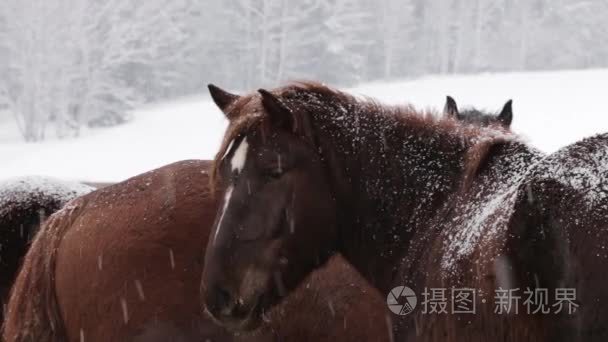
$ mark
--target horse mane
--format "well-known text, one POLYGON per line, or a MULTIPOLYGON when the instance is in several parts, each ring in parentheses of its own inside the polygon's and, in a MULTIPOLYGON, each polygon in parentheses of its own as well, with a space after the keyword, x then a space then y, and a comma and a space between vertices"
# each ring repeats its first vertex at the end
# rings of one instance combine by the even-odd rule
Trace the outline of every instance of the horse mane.
MULTIPOLYGON (((431 126, 438 131, 446 132, 457 141, 469 141, 470 145, 465 159, 463 187, 468 187, 471 180, 477 173, 494 145, 514 140, 516 135, 499 127, 482 127, 478 125, 470 125, 454 118, 445 116, 433 110, 417 110, 411 104, 399 105, 385 105, 370 97, 362 96, 354 96, 314 81, 296 81, 282 87, 273 89, 272 93, 288 103, 296 103, 302 106, 311 105, 322 107, 326 104, 339 104, 344 108, 356 109, 360 113, 367 115, 372 115, 392 117, 403 124, 421 130, 431 126)), ((210 177, 211 185, 214 189, 218 179, 220 163, 234 140, 250 131, 253 127, 262 124, 267 116, 263 109, 260 95, 256 92, 241 97, 227 108, 228 115, 231 119, 220 148, 213 161, 210 177)))

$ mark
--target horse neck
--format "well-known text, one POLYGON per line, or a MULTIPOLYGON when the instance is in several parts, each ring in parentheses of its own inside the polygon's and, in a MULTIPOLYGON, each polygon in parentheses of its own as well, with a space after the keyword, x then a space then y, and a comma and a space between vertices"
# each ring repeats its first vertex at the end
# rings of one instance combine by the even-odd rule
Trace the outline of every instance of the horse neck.
POLYGON ((327 119, 319 125, 324 128, 320 140, 333 180, 339 211, 339 241, 338 250, 377 288, 384 290, 391 284, 394 273, 413 236, 427 228, 429 221, 446 202, 447 198, 461 188, 468 150, 473 143, 471 139, 457 133, 447 125, 436 125, 410 113, 411 118, 393 113, 366 112, 366 108, 353 107, 345 118, 336 117, 327 119))

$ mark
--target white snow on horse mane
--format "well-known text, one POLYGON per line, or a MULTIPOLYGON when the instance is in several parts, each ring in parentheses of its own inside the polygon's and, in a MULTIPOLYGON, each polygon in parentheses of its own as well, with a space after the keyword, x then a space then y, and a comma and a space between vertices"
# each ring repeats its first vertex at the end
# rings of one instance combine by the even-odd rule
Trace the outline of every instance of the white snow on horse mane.
MULTIPOLYGON (((608 190, 605 186, 608 182, 608 142, 602 147, 590 153, 586 151, 581 151, 581 155, 574 158, 567 155, 570 150, 579 148, 579 143, 570 148, 566 148, 550 157, 558 162, 549 163, 544 172, 562 184, 579 191, 584 197, 589 205, 592 206, 598 203, 602 200, 608 198, 608 190)), ((608 136, 604 136, 603 139, 608 140, 608 136)))
POLYGON ((39 176, 28 176, 26 177, 10 178, 0 182, 0 206, 9 202, 22 202, 26 201, 34 194, 51 197, 57 199, 62 203, 66 203, 70 200, 76 197, 81 196, 95 190, 94 188, 80 183, 65 181, 49 177, 39 176))
POLYGON ((482 239, 490 240, 498 234, 507 232, 507 220, 513 212, 515 201, 522 184, 528 181, 548 179, 560 182, 568 189, 573 189, 583 196, 585 202, 590 209, 601 203, 605 204, 608 197, 608 190, 605 186, 608 182, 608 135, 604 135, 598 140, 593 140, 592 144, 601 144, 594 151, 589 152, 584 141, 569 146, 527 167, 523 164, 518 167, 519 171, 511 176, 510 181, 505 184, 497 185, 495 189, 485 189, 494 194, 489 198, 481 196, 473 200, 464 211, 463 217, 457 218, 462 228, 455 234, 449 236, 445 244, 446 250, 442 260, 442 268, 448 272, 456 272, 458 260, 462 260, 480 246, 482 239), (497 218, 494 214, 500 214, 497 218))
MULTIPOLYGON (((530 165, 522 161, 517 160, 518 156, 512 156, 510 161, 516 165, 508 181, 502 184, 491 184, 492 189, 485 189, 489 193, 494 194, 489 197, 480 196, 474 199, 468 204, 461 217, 457 218, 460 222, 461 227, 456 234, 450 235, 445 242, 445 250, 441 264, 444 271, 453 272, 457 269, 457 262, 471 254, 480 243, 482 239, 490 239, 497 234, 506 230, 507 220, 513 212, 518 190, 528 175, 537 163, 530 165), (500 210, 506 210, 496 217, 500 210)), ((500 174, 503 170, 497 170, 500 174)))
MULTIPOLYGON (((513 205, 517 187, 511 186, 499 193, 482 206, 471 206, 475 208, 464 214, 468 216, 467 225, 450 241, 448 250, 453 248, 456 255, 444 260, 444 267, 447 268, 452 265, 447 262, 457 260, 471 253, 479 241, 483 234, 488 234, 488 231, 484 231, 484 224, 492 215, 496 213, 498 209, 513 205)), ((497 221, 492 224, 496 227, 490 227, 489 232, 493 232, 497 226, 505 221, 497 221)), ((444 255, 450 255, 449 252, 444 255)))

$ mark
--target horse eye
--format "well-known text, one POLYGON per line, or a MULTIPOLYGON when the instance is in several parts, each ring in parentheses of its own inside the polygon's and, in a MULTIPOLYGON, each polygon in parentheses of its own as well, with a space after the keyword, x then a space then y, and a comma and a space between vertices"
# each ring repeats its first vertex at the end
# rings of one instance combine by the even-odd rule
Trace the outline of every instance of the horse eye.
POLYGON ((265 173, 268 179, 275 180, 281 178, 281 177, 284 173, 285 172, 281 169, 277 168, 273 168, 266 170, 266 172, 265 173))

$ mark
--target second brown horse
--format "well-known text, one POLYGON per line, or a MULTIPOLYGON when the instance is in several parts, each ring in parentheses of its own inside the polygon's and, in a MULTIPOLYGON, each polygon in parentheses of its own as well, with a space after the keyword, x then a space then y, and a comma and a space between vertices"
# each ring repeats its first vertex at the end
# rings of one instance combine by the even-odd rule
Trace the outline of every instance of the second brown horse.
POLYGON ((281 306, 269 313, 266 324, 256 332, 243 336, 235 336, 214 324, 205 314, 198 299, 205 247, 215 215, 216 201, 208 186, 208 163, 203 161, 184 161, 161 168, 83 196, 69 203, 47 221, 35 238, 13 289, 6 316, 3 335, 5 341, 328 341, 386 341, 390 339, 388 325, 390 321, 383 298, 340 258, 336 258, 321 271, 311 276, 308 281, 281 306))

